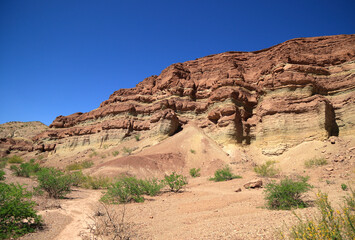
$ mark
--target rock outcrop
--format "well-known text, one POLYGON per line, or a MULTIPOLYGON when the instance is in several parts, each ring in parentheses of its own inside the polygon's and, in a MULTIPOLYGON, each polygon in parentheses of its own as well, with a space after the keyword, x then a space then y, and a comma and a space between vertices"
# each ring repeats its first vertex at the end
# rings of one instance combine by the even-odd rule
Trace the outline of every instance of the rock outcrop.
POLYGON ((115 92, 96 109, 86 113, 77 113, 67 116, 58 116, 50 126, 51 130, 43 132, 34 137, 33 141, 39 144, 56 144, 56 149, 102 144, 107 141, 120 141, 126 137, 137 132, 144 132, 156 139, 172 135, 188 123, 194 123, 213 139, 223 145, 254 145, 261 148, 264 154, 269 155, 281 154, 288 148, 308 140, 323 140, 331 136, 355 135, 355 35, 339 35, 333 36, 293 39, 267 49, 253 52, 228 52, 208 56, 187 62, 174 64, 163 70, 159 76, 148 77, 131 89, 121 89, 115 92))

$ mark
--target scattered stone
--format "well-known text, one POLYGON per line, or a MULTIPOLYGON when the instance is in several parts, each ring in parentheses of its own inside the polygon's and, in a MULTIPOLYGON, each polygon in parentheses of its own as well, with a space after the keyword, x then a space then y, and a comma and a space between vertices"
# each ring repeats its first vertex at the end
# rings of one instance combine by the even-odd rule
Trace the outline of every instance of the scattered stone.
POLYGON ((329 167, 325 169, 327 170, 325 171, 333 171, 335 169, 331 167, 329 167))
POLYGON ((254 179, 248 182, 249 183, 244 184, 244 186, 246 189, 253 188, 261 188, 263 184, 262 180, 260 179, 254 179))
POLYGON ((235 192, 241 192, 242 191, 241 188, 237 188, 239 189, 235 190, 235 192))
POLYGON ((331 144, 335 144, 336 142, 336 138, 333 136, 329 138, 329 140, 331 144))

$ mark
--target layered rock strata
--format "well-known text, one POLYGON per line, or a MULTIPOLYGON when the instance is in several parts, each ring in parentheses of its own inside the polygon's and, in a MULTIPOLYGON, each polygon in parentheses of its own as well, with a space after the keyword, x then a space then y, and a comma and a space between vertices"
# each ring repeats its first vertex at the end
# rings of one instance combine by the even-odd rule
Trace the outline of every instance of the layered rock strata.
POLYGON ((208 56, 187 62, 174 64, 163 70, 159 76, 148 77, 131 89, 121 89, 115 92, 96 109, 89 112, 57 117, 50 126, 51 130, 43 132, 33 138, 34 142, 46 144, 57 144, 56 149, 101 144, 107 141, 118 141, 136 132, 145 132, 151 137, 171 136, 187 123, 197 124, 208 135, 222 145, 254 145, 260 147, 264 154, 281 154, 288 148, 309 140, 323 140, 333 135, 355 135, 355 35, 339 35, 335 36, 293 39, 267 49, 253 52, 228 52, 208 56))

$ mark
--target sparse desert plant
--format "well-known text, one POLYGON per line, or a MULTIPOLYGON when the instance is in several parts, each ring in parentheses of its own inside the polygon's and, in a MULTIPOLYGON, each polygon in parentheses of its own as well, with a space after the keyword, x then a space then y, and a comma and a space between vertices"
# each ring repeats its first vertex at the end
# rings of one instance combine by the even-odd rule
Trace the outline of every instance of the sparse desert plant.
MULTIPOLYGON (((287 237, 290 239, 347 239, 355 239, 355 230, 354 226, 355 220, 355 216, 354 212, 345 200, 344 206, 339 210, 335 210, 330 203, 327 194, 319 192, 317 196, 316 204, 320 214, 320 217, 316 217, 310 218, 304 221, 297 215, 295 214, 298 220, 298 223, 292 226, 290 230, 285 233, 280 234, 283 239, 287 237)), ((354 200, 354 195, 348 196, 354 200)))
POLYGON ((41 169, 38 163, 34 163, 34 159, 31 159, 30 162, 24 163, 23 162, 20 166, 14 165, 13 165, 9 168, 12 170, 16 176, 23 177, 29 177, 32 175, 36 174, 41 169))
POLYGON ((350 191, 350 194, 344 198, 345 200, 346 205, 348 206, 351 211, 355 211, 355 191, 351 188, 353 187, 349 187, 350 191))
POLYGON ((190 149, 190 151, 193 155, 194 154, 197 152, 193 149, 190 149))
POLYGON ((302 199, 302 194, 310 190, 313 187, 309 184, 307 182, 309 178, 305 177, 299 176, 297 180, 292 179, 287 177, 281 180, 279 184, 274 181, 266 185, 264 193, 265 193, 265 198, 267 207, 271 209, 276 209, 287 210, 293 208, 303 208, 308 206, 302 199))
POLYGON ((0 171, 0 181, 2 181, 6 179, 5 174, 5 173, 1 168, 0 171))
POLYGON ((101 199, 102 202, 109 203, 117 204, 120 203, 127 203, 131 201, 138 202, 143 202, 144 200, 143 196, 144 192, 142 186, 141 188, 140 182, 137 178, 133 177, 124 177, 109 186, 106 193, 105 194, 101 199))
POLYGON ((72 181, 71 175, 67 175, 60 171, 53 168, 43 168, 37 173, 38 187, 48 193, 49 197, 57 198, 61 198, 71 191, 72 181))
POLYGON ((112 154, 114 157, 118 155, 119 153, 119 151, 113 151, 112 154))
POLYGON ((105 189, 109 187, 112 183, 112 179, 108 177, 104 176, 94 176, 86 175, 88 176, 84 176, 82 183, 80 185, 81 187, 91 189, 105 189))
POLYGON ((200 171, 202 169, 199 168, 195 169, 197 168, 193 168, 189 170, 190 176, 195 178, 196 177, 200 177, 201 176, 200 171))
POLYGON ((136 141, 140 141, 140 134, 138 134, 134 136, 136 141))
POLYGON ((75 163, 70 164, 66 166, 66 170, 70 171, 79 170, 80 170, 92 167, 94 163, 92 161, 86 160, 86 161, 75 163))
POLYGON ((70 172, 69 175, 71 179, 71 183, 73 187, 74 186, 78 187, 82 185, 84 183, 85 179, 86 176, 80 171, 76 171, 74 172, 70 172))
POLYGON ((161 190, 164 186, 164 183, 155 178, 151 178, 153 179, 144 180, 140 180, 140 183, 139 183, 142 188, 144 194, 151 196, 156 196, 161 190))
POLYGON ((5 168, 7 164, 8 159, 6 157, 4 158, 0 158, 0 169, 5 168))
POLYGON ((98 154, 94 149, 93 152, 88 156, 91 158, 97 156, 98 154))
POLYGON ((306 168, 310 168, 320 166, 326 165, 327 164, 327 160, 325 158, 321 157, 322 158, 315 158, 304 161, 306 162, 304 163, 306 168))
POLYGON ((20 156, 14 155, 12 157, 8 158, 8 163, 19 164, 23 162, 24 161, 20 156))
POLYGON ((215 171, 214 176, 215 177, 208 179, 211 181, 219 182, 222 181, 226 181, 238 178, 240 178, 242 177, 238 175, 234 175, 231 171, 230 167, 229 166, 225 166, 223 169, 219 169, 215 171))
POLYGON ((3 182, 0 182, 0 239, 12 239, 23 235, 30 232, 34 232, 37 228, 41 226, 41 218, 33 208, 36 203, 30 200, 31 196, 30 192, 29 192, 19 184, 7 184, 3 182))
POLYGON ((279 173, 279 169, 275 168, 275 161, 266 161, 266 163, 259 165, 255 167, 254 166, 254 171, 256 172, 258 176, 267 177, 274 177, 279 173))
POLYGON ((111 206, 101 203, 101 207, 97 209, 95 213, 90 219, 91 220, 88 226, 89 231, 90 229, 90 234, 83 237, 84 240, 99 239, 113 239, 128 240, 136 237, 136 225, 132 223, 126 221, 125 217, 126 209, 125 205, 123 205, 123 210, 119 211, 115 208, 111 206))
POLYGON ((122 150, 125 154, 130 155, 131 155, 131 154, 133 151, 133 149, 126 147, 125 146, 122 150))
POLYGON ((176 174, 174 171, 172 174, 168 175, 165 176, 164 179, 165 184, 169 187, 171 191, 176 192, 178 192, 188 183, 186 177, 185 177, 182 175, 176 174))
POLYGON ((344 191, 347 191, 348 190, 348 186, 346 184, 342 183, 341 185, 341 189, 344 191))

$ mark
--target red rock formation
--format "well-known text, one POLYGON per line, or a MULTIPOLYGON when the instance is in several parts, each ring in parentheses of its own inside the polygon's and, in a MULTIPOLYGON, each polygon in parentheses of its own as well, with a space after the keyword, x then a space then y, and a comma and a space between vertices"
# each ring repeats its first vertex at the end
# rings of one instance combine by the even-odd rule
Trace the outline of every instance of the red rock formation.
POLYGON ((292 146, 308 139, 322 139, 334 135, 355 133, 354 125, 355 115, 354 99, 355 77, 355 35, 340 35, 334 36, 293 39, 264 50, 252 52, 228 52, 208 56, 187 62, 174 64, 163 70, 159 76, 152 76, 145 79, 133 89, 121 89, 115 92, 96 109, 89 112, 57 117, 49 127, 53 128, 34 137, 34 141, 48 141, 53 144, 59 139, 77 136, 101 134, 116 129, 124 130, 126 135, 133 131, 152 131, 152 133, 170 135, 177 131, 180 126, 192 121, 197 123, 209 135, 222 144, 235 143, 255 144, 267 149, 266 154, 280 154, 283 148, 292 146))

